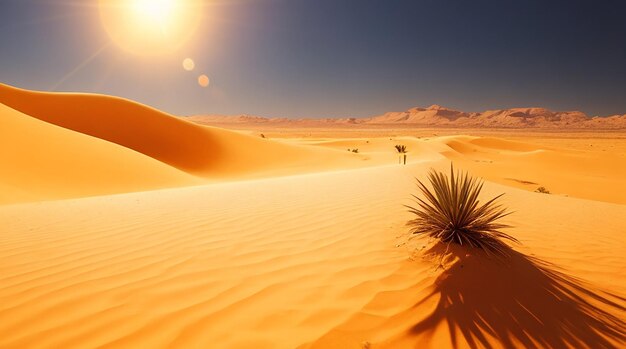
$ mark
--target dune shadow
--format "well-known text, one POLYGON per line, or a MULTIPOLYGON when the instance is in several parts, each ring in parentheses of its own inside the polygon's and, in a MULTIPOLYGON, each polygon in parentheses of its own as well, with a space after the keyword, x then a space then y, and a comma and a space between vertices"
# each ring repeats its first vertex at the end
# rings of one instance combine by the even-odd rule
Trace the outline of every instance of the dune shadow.
POLYGON ((443 322, 448 326, 452 345, 455 349, 462 343, 472 348, 615 348, 626 342, 626 328, 624 319, 626 314, 625 298, 609 293, 595 290, 583 281, 569 276, 552 264, 537 258, 527 256, 508 248, 508 256, 502 260, 490 258, 481 253, 466 254, 464 249, 456 247, 447 250, 439 243, 428 252, 436 254, 445 253, 454 260, 436 280, 431 293, 420 304, 433 297, 440 296, 435 310, 429 315, 411 328, 411 332, 415 335, 431 331, 443 322))

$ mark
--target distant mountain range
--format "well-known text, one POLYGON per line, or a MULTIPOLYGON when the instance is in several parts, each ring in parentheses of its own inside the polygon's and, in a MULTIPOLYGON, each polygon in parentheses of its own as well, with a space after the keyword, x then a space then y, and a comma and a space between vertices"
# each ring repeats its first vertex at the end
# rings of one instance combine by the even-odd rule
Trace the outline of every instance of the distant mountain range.
POLYGON ((206 124, 259 123, 317 125, 331 124, 394 125, 410 125, 426 127, 432 126, 447 127, 477 127, 500 128, 553 128, 584 129, 588 128, 607 129, 626 129, 626 114, 603 117, 590 117, 579 111, 553 111, 543 108, 517 108, 497 110, 490 110, 478 113, 454 110, 437 105, 432 105, 426 108, 417 107, 401 112, 388 112, 382 115, 366 118, 343 118, 305 119, 273 118, 245 115, 224 116, 220 115, 199 115, 186 117, 191 121, 206 124))

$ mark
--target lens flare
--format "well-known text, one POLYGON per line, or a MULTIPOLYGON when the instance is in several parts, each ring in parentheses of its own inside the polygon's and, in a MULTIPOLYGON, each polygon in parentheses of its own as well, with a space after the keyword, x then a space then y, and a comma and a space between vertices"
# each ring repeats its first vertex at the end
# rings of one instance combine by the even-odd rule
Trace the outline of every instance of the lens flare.
POLYGON ((210 83, 209 77, 203 74, 198 77, 198 84, 202 87, 208 87, 210 83))
POLYGON ((195 66, 195 62, 190 58, 187 58, 183 60, 182 65, 185 71, 190 71, 194 70, 195 66))

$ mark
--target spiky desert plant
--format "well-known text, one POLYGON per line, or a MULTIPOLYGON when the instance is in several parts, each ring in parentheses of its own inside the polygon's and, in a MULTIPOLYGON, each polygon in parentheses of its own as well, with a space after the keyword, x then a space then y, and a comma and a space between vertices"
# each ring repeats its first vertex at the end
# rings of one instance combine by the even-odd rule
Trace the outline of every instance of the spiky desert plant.
POLYGON ((546 187, 540 186, 542 187, 539 187, 534 191, 538 193, 550 194, 550 191, 545 188, 546 187))
POLYGON ((402 162, 402 156, 404 156, 404 164, 406 164, 406 157, 407 149, 405 145, 395 145, 395 147, 399 155, 399 164, 403 163, 402 162))
POLYGON ((506 255, 507 248, 502 239, 518 242, 515 238, 499 230, 510 226, 496 222, 511 213, 496 202, 503 194, 497 196, 481 205, 478 198, 483 186, 483 182, 462 172, 455 173, 453 166, 451 165, 449 177, 443 173, 433 170, 429 171, 428 178, 432 187, 432 191, 418 179, 418 186, 424 198, 413 195, 418 205, 417 207, 406 206, 416 217, 407 223, 411 228, 410 232, 418 236, 425 236, 437 239, 445 243, 454 243, 482 249, 489 253, 494 253, 498 255, 506 255))

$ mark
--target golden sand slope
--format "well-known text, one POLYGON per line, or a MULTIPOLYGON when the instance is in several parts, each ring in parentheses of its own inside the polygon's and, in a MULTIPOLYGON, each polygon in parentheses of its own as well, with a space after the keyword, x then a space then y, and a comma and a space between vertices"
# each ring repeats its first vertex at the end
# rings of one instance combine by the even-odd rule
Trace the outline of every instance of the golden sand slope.
POLYGON ((221 129, 199 126, 138 103, 115 97, 99 95, 67 93, 47 93, 24 90, 0 84, 0 103, 46 122, 112 142, 139 152, 187 172, 203 176, 213 176, 232 175, 272 169, 278 165, 285 166, 296 166, 303 163, 302 157, 333 157, 331 152, 308 151, 299 147, 289 147, 282 144, 221 129))
POLYGON ((221 156, 221 151, 214 140, 207 136, 205 129, 188 123, 146 106, 119 98, 99 95, 46 93, 23 90, 0 84, 0 101, 10 107, 46 122, 112 142, 134 150, 181 169, 192 172, 204 172, 221 156))
POLYGON ((509 267, 476 255, 460 255, 461 263, 449 262, 446 270, 436 269, 437 260, 412 250, 423 245, 404 245, 407 215, 403 207, 414 185, 413 175, 422 177, 430 165, 446 168, 448 160, 346 171, 217 184, 207 186, 44 203, 0 207, 0 299, 0 348, 89 348, 94 347, 141 348, 292 348, 306 344, 316 348, 362 348, 367 341, 375 348, 446 348, 456 341, 460 348, 471 347, 471 343, 535 343, 542 347, 596 345, 609 348, 624 339, 623 309, 626 284, 621 276, 625 268, 626 238, 626 206, 536 193, 486 183, 487 196, 506 191, 505 202, 516 214, 507 221, 517 227, 510 232, 524 243, 516 249, 528 257, 516 254, 509 267), (600 290, 610 290, 615 297, 600 290))
POLYGON ((199 183, 198 179, 152 158, 124 147, 37 120, 0 104, 0 203, 43 200, 48 199, 137 191, 199 183))
MULTIPOLYGON (((194 184, 203 179, 211 181, 282 175, 380 165, 394 162, 393 144, 404 143, 410 148, 409 158, 436 160, 445 157, 460 162, 480 175, 496 182, 532 190, 542 185, 554 193, 626 204, 626 187, 619 185, 626 172, 626 153, 567 151, 494 139, 463 137, 424 139, 405 137, 354 139, 291 140, 287 143, 194 124, 131 101, 107 96, 80 94, 57 94, 27 91, 0 84, 0 102, 22 112, 18 114, 5 106, 0 114, 3 124, 2 135, 12 135, 4 139, 4 160, 0 157, 0 167, 9 169, 0 175, 0 186, 6 189, 0 197, 0 203, 84 196, 194 184), (142 184, 125 176, 113 176, 118 171, 126 171, 120 163, 119 147, 104 147, 116 150, 104 155, 103 140, 137 152, 174 168, 159 171, 146 167, 145 173, 155 172, 155 179, 146 177, 142 184), (31 117, 65 128, 67 137, 56 137, 52 149, 59 154, 48 158, 45 149, 48 129, 61 134, 59 128, 39 126, 39 133, 23 131, 31 117), (91 147, 85 143, 98 143, 102 159, 85 161, 91 147), (37 176, 39 184, 31 184, 30 176, 37 176), (78 177, 85 179, 75 185, 70 179, 78 177), (359 154, 345 152, 347 148, 360 150, 359 154), (612 190, 600 190, 604 185, 611 186, 612 190), (69 180, 63 182, 53 179, 65 177, 69 180), (73 140, 82 137, 81 146, 73 140), (83 134, 71 136, 70 130, 83 134), (63 159, 63 163, 55 163, 53 159, 63 159), (86 168, 92 171, 80 171, 77 167, 86 168), (47 175, 46 168, 51 169, 51 176, 47 175), (46 158, 47 166, 39 162, 46 158), (99 166, 87 166, 97 161, 99 166), (104 169, 115 168, 112 172, 104 169)), ((139 162, 129 161, 129 168, 140 168, 139 162)))
POLYGON ((622 276, 626 267, 626 218, 624 154, 566 150, 493 138, 457 136, 424 139, 401 137, 361 139, 271 140, 190 124, 149 108, 127 101, 105 96, 33 93, 0 85, 1 156, 0 189, 11 193, 9 202, 89 195, 191 184, 202 178, 213 184, 105 196, 0 206, 0 348, 419 348, 528 347, 551 348, 583 347, 616 348, 626 341, 626 281, 622 276), (480 253, 453 248, 443 270, 432 253, 442 247, 417 240, 407 242, 405 222, 410 218, 404 206, 415 191, 414 175, 423 179, 428 167, 447 169, 451 161, 486 178, 485 196, 507 192, 503 202, 516 213, 506 220, 516 228, 507 231, 522 242, 507 261, 488 260, 480 253), (410 150, 408 166, 398 166, 393 144, 406 144, 410 150), (554 195, 531 192, 539 185, 548 187, 554 195), (359 154, 347 152, 345 148, 359 148, 359 154))
MULTIPOLYGON (((301 138, 289 139, 292 143, 322 146, 336 149, 359 148, 362 154, 374 164, 387 164, 399 161, 394 148, 394 144, 403 144, 408 147, 408 161, 448 159, 457 163, 477 175, 494 182, 531 191, 543 186, 554 194, 617 203, 626 204, 626 187, 623 182, 626 177, 626 150, 608 151, 575 150, 513 141, 493 137, 446 136, 442 137, 417 138, 413 137, 318 139, 305 139, 301 138)), ((614 142, 626 142, 616 138, 614 142)), ((577 143, 585 143, 584 138, 577 143)))
POLYGON ((567 195, 582 198, 626 204, 626 187, 623 182, 626 177, 626 154, 614 153, 602 153, 564 150, 556 148, 550 148, 493 138, 467 137, 452 137, 444 141, 453 151, 443 153, 449 158, 460 163, 475 174, 502 184, 511 185, 532 191, 541 186, 548 188, 553 194, 567 195))
POLYGON ((4 189, 0 195, 0 203, 97 195, 196 184, 205 181, 290 174, 353 166, 361 162, 361 156, 341 151, 287 144, 220 129, 196 125, 134 102, 108 96, 81 94, 63 94, 26 91, 0 84, 0 120, 3 151, 0 155, 0 187, 4 189))

